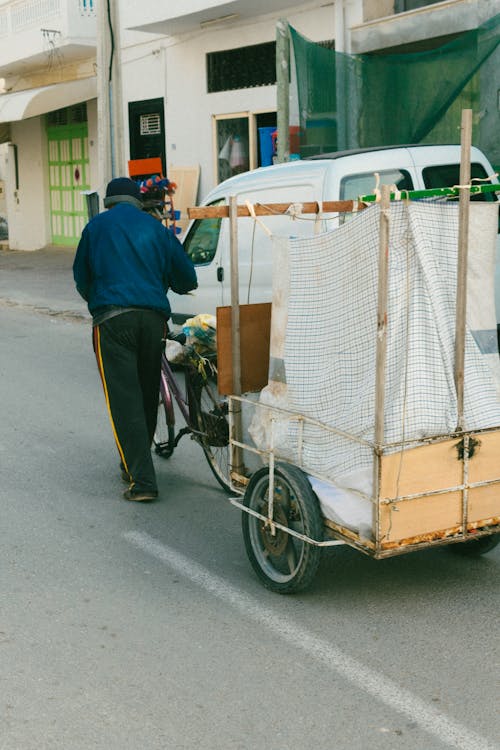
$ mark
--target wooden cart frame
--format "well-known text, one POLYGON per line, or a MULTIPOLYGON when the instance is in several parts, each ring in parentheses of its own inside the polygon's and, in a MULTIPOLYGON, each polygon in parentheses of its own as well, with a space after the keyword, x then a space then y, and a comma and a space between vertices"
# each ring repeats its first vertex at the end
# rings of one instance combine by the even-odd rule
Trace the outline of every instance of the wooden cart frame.
MULTIPOLYGON (((364 538, 358 533, 324 518, 325 535, 336 541, 309 538, 277 523, 273 516, 273 475, 276 462, 280 460, 274 449, 272 435, 269 450, 262 450, 231 437, 231 445, 260 455, 269 469, 269 512, 267 516, 256 513, 243 504, 239 498, 231 498, 231 504, 259 518, 263 522, 318 546, 325 547, 342 541, 377 559, 388 557, 436 545, 474 540, 500 531, 500 428, 460 432, 411 441, 412 448, 394 444, 378 445, 364 441, 304 416, 275 407, 253 402, 243 397, 229 396, 230 435, 234 435, 234 415, 238 413, 238 404, 246 403, 253 408, 270 410, 281 418, 298 422, 299 456, 295 466, 302 469, 301 450, 304 425, 311 424, 372 448, 375 484, 373 496, 362 495, 373 505, 373 539, 364 538)), ((242 494, 241 476, 236 478, 233 488, 236 493, 242 494)), ((326 479, 316 474, 317 479, 326 479)))
MULTIPOLYGON (((472 110, 464 110, 462 116, 460 186, 395 196, 385 184, 378 195, 364 197, 356 201, 329 202, 322 207, 323 212, 353 211, 363 207, 372 199, 381 200, 380 224, 374 442, 370 443, 301 415, 249 401, 254 408, 269 408, 283 418, 298 421, 299 427, 311 423, 369 446, 373 452, 373 495, 369 498, 373 508, 372 539, 363 538, 356 532, 324 518, 322 539, 295 531, 275 517, 274 482, 275 467, 280 459, 271 443, 269 450, 262 451, 242 441, 242 404, 248 400, 242 397, 241 380, 240 319, 238 268, 237 223, 238 216, 254 216, 287 211, 288 205, 258 206, 238 206, 235 198, 230 198, 229 206, 209 209, 190 209, 191 219, 209 215, 228 216, 230 221, 231 261, 231 362, 233 391, 229 396, 229 409, 233 488, 238 496, 231 499, 232 504, 247 514, 256 517, 262 525, 263 533, 274 535, 282 532, 316 547, 345 543, 377 559, 384 558, 436 545, 476 541, 500 532, 500 427, 472 431, 464 430, 464 376, 467 263, 470 194, 500 189, 498 185, 479 186, 470 184, 470 157, 472 122, 472 110), (455 382, 458 411, 457 427, 453 433, 394 445, 384 444, 384 406, 386 357, 389 225, 388 211, 391 199, 427 197, 431 195, 459 196, 459 234, 455 342, 455 382), (268 468, 267 514, 256 512, 242 499, 248 479, 243 474, 242 450, 260 454, 268 468)), ((321 207, 317 204, 302 205, 302 213, 320 213, 321 207)), ((294 586, 271 586, 285 593, 294 590, 294 586)), ((302 462, 300 457, 295 465, 299 470, 302 462)))

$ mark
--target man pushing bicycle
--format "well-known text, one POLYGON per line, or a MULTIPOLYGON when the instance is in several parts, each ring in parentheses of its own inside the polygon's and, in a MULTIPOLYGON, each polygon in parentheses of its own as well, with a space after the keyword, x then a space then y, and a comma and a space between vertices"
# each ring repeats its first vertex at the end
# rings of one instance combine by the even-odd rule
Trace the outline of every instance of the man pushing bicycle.
POLYGON ((120 177, 109 181, 104 202, 105 208, 112 209, 97 215, 83 229, 73 265, 73 274, 77 290, 86 301, 93 320, 93 345, 115 441, 119 452, 122 477, 129 485, 123 494, 127 500, 152 502, 159 494, 151 453, 151 446, 156 425, 162 349, 170 310, 166 292, 171 289, 178 294, 185 294, 197 287, 196 271, 176 236, 154 218, 143 211, 139 186, 130 178, 120 177))

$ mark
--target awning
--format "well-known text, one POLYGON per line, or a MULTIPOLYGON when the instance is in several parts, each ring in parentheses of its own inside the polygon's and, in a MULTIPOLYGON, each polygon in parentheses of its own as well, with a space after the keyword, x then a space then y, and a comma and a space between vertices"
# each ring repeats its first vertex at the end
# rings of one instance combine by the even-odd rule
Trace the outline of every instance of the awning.
POLYGON ((97 77, 91 77, 10 93, 0 95, 0 124, 20 121, 92 99, 97 97, 97 77))

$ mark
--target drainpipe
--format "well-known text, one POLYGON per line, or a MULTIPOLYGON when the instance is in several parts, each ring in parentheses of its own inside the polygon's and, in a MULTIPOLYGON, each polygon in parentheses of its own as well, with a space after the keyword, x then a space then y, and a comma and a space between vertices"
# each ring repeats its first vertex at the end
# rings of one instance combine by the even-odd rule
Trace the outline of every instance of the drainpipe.
POLYGON ((97 87, 98 97, 97 106, 98 128, 98 192, 102 197, 110 178, 126 174, 124 167, 122 95, 120 60, 120 38, 118 12, 116 0, 104 0, 98 3, 97 30, 97 87))
POLYGON ((112 177, 127 176, 124 154, 123 119, 122 69, 121 56, 121 36, 119 12, 119 2, 115 0, 107 0, 109 30, 112 46, 110 92, 110 101, 111 121, 110 126, 112 154, 112 177))
MULTIPOLYGON (((340 70, 336 69, 336 91, 337 137, 337 150, 341 151, 347 149, 347 103, 349 99, 347 88, 346 72, 342 64, 340 70)), ((335 0, 334 12, 335 16, 335 51, 341 53, 348 53, 348 44, 346 41, 346 21, 344 0, 335 0)))
POLYGON ((98 153, 98 192, 101 197, 105 195, 105 188, 112 176, 111 159, 111 139, 109 89, 109 77, 110 41, 108 30, 108 23, 107 2, 99 2, 97 6, 97 111, 98 153))

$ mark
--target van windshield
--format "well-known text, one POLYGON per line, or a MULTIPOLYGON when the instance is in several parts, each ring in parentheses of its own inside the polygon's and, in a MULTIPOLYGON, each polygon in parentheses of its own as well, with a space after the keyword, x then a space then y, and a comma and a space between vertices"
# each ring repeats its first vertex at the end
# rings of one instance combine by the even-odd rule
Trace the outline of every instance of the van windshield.
MULTIPOLYGON (((195 265, 205 265, 211 263, 215 256, 218 244, 221 226, 221 218, 205 218, 196 220, 191 227, 183 243, 184 248, 187 254, 195 265)), ((211 206, 217 206, 225 203, 223 198, 208 204, 211 206)))

